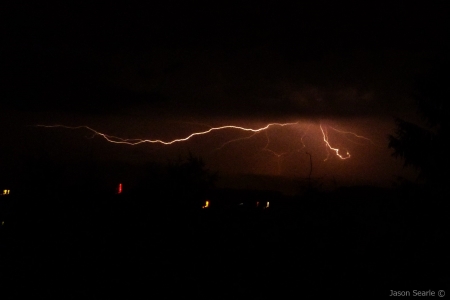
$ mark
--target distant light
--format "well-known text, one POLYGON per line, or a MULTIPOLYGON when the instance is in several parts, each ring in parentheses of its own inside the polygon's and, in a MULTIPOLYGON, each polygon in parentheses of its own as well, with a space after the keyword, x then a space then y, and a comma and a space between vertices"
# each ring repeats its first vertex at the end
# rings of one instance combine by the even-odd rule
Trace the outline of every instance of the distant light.
POLYGON ((202 208, 206 208, 209 207, 209 200, 206 200, 205 203, 204 207, 203 205, 202 208))
POLYGON ((265 208, 269 208, 269 201, 267 201, 267 203, 265 207, 265 208))
POLYGON ((3 190, 2 196, 3 195, 9 195, 10 194, 10 190, 7 189, 3 190))
POLYGON ((244 203, 239 203, 239 206, 242 206, 243 204, 244 203))
POLYGON ((1 223, 2 227, 3 226, 5 222, 3 220, 1 223))
POLYGON ((260 206, 259 205, 259 201, 256 202, 256 207, 260 206))
POLYGON ((121 194, 122 192, 122 183, 119 183, 118 190, 118 194, 121 194))

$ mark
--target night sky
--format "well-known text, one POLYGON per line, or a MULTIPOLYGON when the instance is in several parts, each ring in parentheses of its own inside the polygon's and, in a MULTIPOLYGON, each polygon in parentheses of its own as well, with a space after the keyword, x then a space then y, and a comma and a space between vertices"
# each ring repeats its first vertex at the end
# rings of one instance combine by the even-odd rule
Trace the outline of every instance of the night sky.
POLYGON ((308 151, 313 161, 312 177, 340 184, 371 184, 389 186, 401 175, 413 180, 417 175, 414 170, 404 169, 402 160, 391 157, 387 136, 395 131, 395 116, 419 122, 412 96, 416 77, 428 72, 445 50, 449 34, 446 10, 440 4, 369 4, 365 2, 343 3, 251 4, 213 3, 193 5, 169 1, 158 5, 149 1, 141 4, 69 5, 18 4, 4 9, 1 73, 2 80, 0 109, 1 156, 0 167, 14 178, 28 156, 48 155, 56 161, 73 161, 86 159, 123 161, 137 163, 153 162, 164 163, 191 152, 202 157, 209 168, 222 174, 220 184, 248 188, 260 188, 251 176, 262 175, 284 178, 285 182, 308 177, 310 169, 308 151), (170 141, 215 127, 230 125, 256 129, 275 123, 298 123, 286 126, 273 126, 256 134, 236 129, 219 130, 170 145, 144 143, 139 145, 112 144, 87 129, 43 128, 34 125, 88 126, 102 133, 122 138, 170 141), (337 152, 327 147, 322 130, 327 134, 327 141, 337 152), (351 156, 343 161, 336 154, 347 157, 347 151, 351 156))

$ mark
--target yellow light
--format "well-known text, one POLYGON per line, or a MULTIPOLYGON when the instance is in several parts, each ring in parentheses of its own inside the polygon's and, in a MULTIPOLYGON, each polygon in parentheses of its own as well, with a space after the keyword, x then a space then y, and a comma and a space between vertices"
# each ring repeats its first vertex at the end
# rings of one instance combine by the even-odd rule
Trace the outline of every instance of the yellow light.
POLYGON ((204 206, 201 207, 204 208, 205 208, 209 207, 209 202, 207 199, 204 206))
POLYGON ((265 208, 269 208, 269 201, 268 201, 265 208))

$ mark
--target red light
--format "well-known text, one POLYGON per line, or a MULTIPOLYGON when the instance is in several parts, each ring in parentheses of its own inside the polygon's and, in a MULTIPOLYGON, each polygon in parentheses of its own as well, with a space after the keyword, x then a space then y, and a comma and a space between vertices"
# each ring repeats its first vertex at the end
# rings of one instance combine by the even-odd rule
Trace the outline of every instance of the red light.
POLYGON ((119 183, 118 192, 118 194, 121 194, 122 192, 122 183, 119 183))

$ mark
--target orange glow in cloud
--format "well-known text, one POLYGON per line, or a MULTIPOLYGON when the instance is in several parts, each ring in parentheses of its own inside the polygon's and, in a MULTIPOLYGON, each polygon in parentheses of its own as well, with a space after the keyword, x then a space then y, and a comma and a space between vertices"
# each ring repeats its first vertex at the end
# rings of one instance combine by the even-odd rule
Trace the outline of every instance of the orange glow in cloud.
POLYGON ((227 125, 219 127, 213 127, 207 130, 193 133, 184 138, 180 138, 168 141, 165 141, 157 139, 153 140, 149 139, 126 139, 110 135, 105 134, 97 131, 87 126, 81 126, 73 127, 61 125, 36 125, 39 127, 51 128, 55 128, 60 127, 70 129, 78 129, 82 128, 87 129, 97 135, 102 137, 109 142, 119 144, 126 144, 134 146, 145 143, 157 143, 167 145, 169 145, 180 142, 184 142, 190 139, 195 136, 204 135, 208 134, 214 131, 218 131, 222 130, 231 129, 252 132, 257 133, 268 129, 275 126, 280 127, 296 125, 299 124, 296 122, 294 123, 270 123, 263 127, 255 129, 231 125, 227 125))
MULTIPOLYGON (((292 142, 299 141, 302 146, 295 146, 288 151, 280 150, 275 151, 269 148, 270 140, 268 134, 268 130, 273 128, 290 127, 296 130, 301 126, 300 122, 280 123, 269 123, 263 127, 253 128, 231 125, 226 125, 218 127, 212 127, 207 130, 193 132, 184 137, 169 140, 155 139, 132 139, 119 137, 100 132, 87 126, 78 126, 74 127, 62 125, 36 125, 37 127, 52 128, 81 129, 85 129, 93 133, 93 136, 98 136, 113 144, 123 144, 133 146, 144 144, 159 144, 167 146, 172 144, 185 142, 197 136, 208 135, 218 131, 239 131, 248 132, 251 134, 245 137, 230 139, 214 151, 222 149, 229 144, 245 140, 250 140, 260 133, 265 133, 266 143, 261 150, 273 154, 278 160, 278 164, 280 164, 280 159, 285 156, 294 154, 308 147, 305 140, 305 136, 312 136, 315 140, 316 138, 309 128, 315 124, 311 123, 307 125, 306 129, 302 129, 302 133, 296 138, 291 135, 286 136, 286 142, 292 142)), ((360 139, 368 141, 373 144, 371 140, 363 136, 352 132, 340 130, 330 126, 319 124, 321 135, 321 139, 325 144, 326 149, 334 152, 337 157, 342 160, 349 159, 351 156, 348 150, 345 150, 345 155, 343 150, 332 146, 329 140, 328 127, 348 139, 347 135, 351 136, 355 139, 360 139)), ((285 132, 278 132, 274 136, 278 138, 285 135, 285 132)), ((120 183, 118 191, 122 193, 122 186, 120 183)), ((329 154, 324 160, 328 160, 329 154)), ((292 130, 291 132, 287 134, 292 134, 292 130)))

